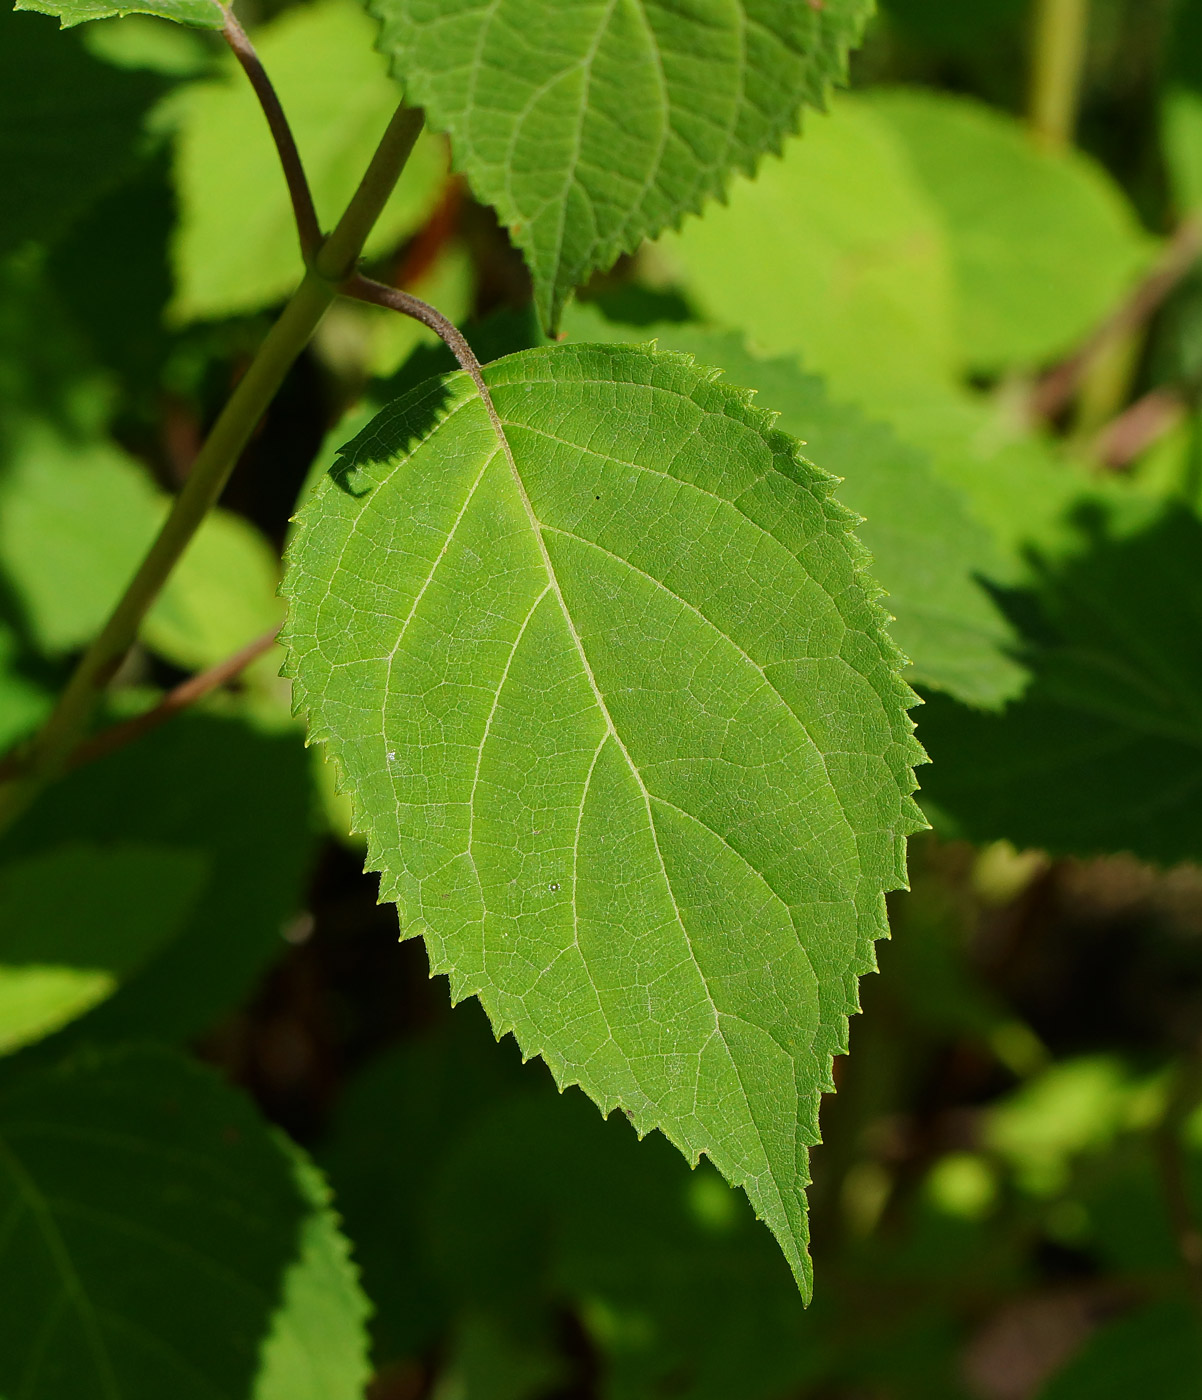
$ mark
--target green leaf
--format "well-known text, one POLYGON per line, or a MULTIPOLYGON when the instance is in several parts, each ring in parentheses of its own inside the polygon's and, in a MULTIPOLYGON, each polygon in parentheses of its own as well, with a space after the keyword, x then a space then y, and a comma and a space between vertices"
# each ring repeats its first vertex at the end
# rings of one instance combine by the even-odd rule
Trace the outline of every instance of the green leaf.
POLYGON ((222 29, 225 18, 216 0, 135 0, 131 3, 108 3, 104 0, 17 0, 15 9, 35 11, 58 17, 64 29, 88 21, 134 15, 150 15, 197 28, 222 29))
POLYGON ((969 368, 990 371, 1047 361, 1073 348, 1119 301, 1148 262, 1153 247, 1122 190, 1097 163, 1079 151, 1046 152, 1036 147, 1022 122, 980 103, 931 91, 876 90, 868 100, 901 140, 912 169, 943 219, 955 282, 955 313, 959 351, 969 368))
POLYGON ((132 972, 182 929, 206 880, 207 863, 199 852, 147 845, 74 843, 0 867, 0 1054, 39 1038, 103 1001, 132 972))
POLYGON ((65 844, 81 843, 104 851, 116 846, 165 847, 199 864, 208 874, 178 936, 132 973, 114 995, 59 1034, 93 1041, 152 1037, 178 1042, 197 1036, 242 998, 283 946, 281 932, 302 908, 314 836, 309 765, 298 733, 263 730, 248 722, 191 712, 124 749, 72 773, 46 792, 0 845, 0 866, 51 856, 65 844))
MULTIPOLYGON (((289 200, 276 152, 252 90, 232 57, 226 60, 223 80, 194 84, 180 92, 171 106, 178 126, 176 174, 181 210, 174 246, 176 293, 171 314, 179 321, 220 317, 256 310, 291 293, 303 272, 289 200)), ((287 112, 324 226, 331 228, 356 187, 401 96, 371 46, 373 25, 353 0, 319 0, 292 10, 254 32, 256 46, 287 112)), ((424 135, 415 147, 402 179, 366 243, 368 256, 385 254, 423 223, 437 201, 447 166, 442 142, 424 135)))
POLYGON ((825 376, 835 397, 870 402, 886 388, 905 394, 918 385, 951 382, 956 364, 953 276, 943 220, 911 166, 899 135, 865 101, 845 96, 833 102, 830 117, 812 122, 803 139, 788 143, 782 159, 766 161, 755 180, 736 181, 727 204, 661 241, 662 255, 682 274, 690 298, 709 320, 742 330, 763 353, 801 353, 809 367, 825 376))
POLYGON ((1015 636, 979 580, 995 574, 999 556, 988 533, 969 516, 959 492, 936 477, 923 453, 901 442, 886 426, 868 421, 855 407, 831 401, 820 378, 802 373, 795 360, 765 359, 749 353, 739 336, 688 325, 617 326, 585 308, 569 308, 565 323, 572 338, 638 343, 654 339, 661 349, 688 352, 704 363, 723 367, 731 381, 756 390, 760 404, 779 410, 778 427, 800 441, 813 461, 840 478, 839 499, 865 517, 856 531, 873 556, 872 572, 888 594, 887 606, 895 619, 890 631, 911 663, 909 680, 943 689, 969 704, 996 706, 1022 689, 1027 673, 1009 655, 1015 636))
POLYGON ((1077 549, 1063 558, 1033 556, 1033 582, 1010 595, 1008 609, 1026 633, 1025 655, 1034 677, 1028 692, 999 715, 978 714, 936 696, 922 710, 921 734, 933 762, 923 785, 923 805, 938 828, 977 840, 1008 839, 1017 845, 1079 855, 1125 851, 1168 864, 1202 855, 1202 757, 1202 650, 1197 641, 1202 589, 1194 561, 1202 555, 1202 524, 1176 506, 1152 517, 1129 510, 1127 519, 1084 501, 1079 509, 1077 549))
POLYGON ((143 124, 147 111, 165 89, 162 80, 148 73, 121 72, 88 55, 76 36, 62 37, 46 21, 19 14, 0 4, 0 190, 0 254, 5 254, 32 238, 51 241, 59 237, 88 205, 132 170, 145 143, 143 124))
POLYGON ((558 0, 464 0, 432 5, 426 0, 373 0, 371 7, 381 22, 380 45, 415 103, 424 106, 435 129, 449 132, 456 162, 481 200, 494 206, 531 267, 539 316, 554 329, 570 289, 724 191, 730 173, 753 171, 760 157, 797 128, 800 105, 824 106, 831 84, 845 79, 847 50, 859 40, 872 0, 828 0, 820 5, 784 0, 701 0, 686 7, 668 0, 593 0, 567 5, 558 0))
POLYGON ((210 1400, 358 1400, 367 1379, 363 1326, 367 1309, 315 1169, 259 1120, 247 1102, 199 1067, 163 1050, 84 1055, 56 1069, 15 1079, 0 1096, 0 1220, 0 1390, 32 1400, 93 1396, 114 1400, 210 1400))
MULTIPOLYGON (((10 460, 0 472, 0 562, 23 620, 45 651, 59 654, 85 644, 97 632, 132 575, 167 512, 168 504, 139 465, 102 437, 79 443, 48 423, 15 424, 10 460)), ((280 621, 276 561, 268 545, 250 525, 224 511, 211 513, 146 619, 144 634, 147 644, 178 665, 193 668, 214 664, 280 621)))
POLYGON ((512 356, 486 371, 513 457, 503 451, 470 379, 434 380, 395 403, 361 434, 303 511, 288 570, 290 668, 314 738, 328 741, 351 792, 385 896, 398 901, 404 933, 425 935, 433 969, 451 975, 453 999, 479 994, 498 1032, 513 1030, 526 1053, 544 1055, 560 1083, 579 1083, 607 1111, 620 1103, 642 1133, 659 1126, 691 1160, 703 1152, 749 1195, 775 1232, 803 1289, 810 1287, 804 1215, 805 1147, 817 1139, 817 1106, 856 1003, 856 977, 873 966, 872 941, 886 932, 883 891, 904 884, 904 836, 915 828, 909 698, 845 512, 830 496, 831 485, 742 393, 680 358, 631 348, 559 346, 512 356))

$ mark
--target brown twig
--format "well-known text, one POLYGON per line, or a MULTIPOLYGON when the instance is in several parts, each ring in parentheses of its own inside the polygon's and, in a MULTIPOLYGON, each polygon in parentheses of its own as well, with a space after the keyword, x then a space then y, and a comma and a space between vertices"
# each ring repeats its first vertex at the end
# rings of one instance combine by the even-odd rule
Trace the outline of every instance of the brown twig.
POLYGON ((277 94, 249 38, 230 9, 223 4, 224 23, 222 33, 244 70, 258 99, 265 116, 281 162, 293 209, 302 255, 307 264, 314 257, 322 241, 321 231, 310 189, 296 142, 277 94))
MULTIPOLYGON (((105 756, 135 741, 236 677, 274 644, 279 631, 278 627, 263 634, 218 664, 189 678, 173 689, 153 708, 129 720, 113 725, 78 745, 65 766, 72 770, 105 756)), ((0 781, 14 775, 20 763, 15 753, 0 761, 0 781)))
POLYGON ((1031 414, 1035 419, 1054 420, 1067 407, 1089 370, 1105 350, 1124 335, 1144 325, 1193 266, 1202 252, 1202 215, 1191 215, 1180 224, 1154 266, 1120 306, 1095 329, 1078 350, 1042 378, 1035 386, 1030 401, 1031 414))
POLYGON ((1180 387, 1161 386, 1147 393, 1130 405, 1100 431, 1094 440, 1092 452, 1101 467, 1112 471, 1126 471, 1133 461, 1181 423, 1189 407, 1189 397, 1180 387))
POLYGON ((432 306, 411 294, 375 281, 359 273, 354 273, 338 288, 342 293, 352 298, 391 309, 420 322, 435 332, 451 351, 462 368, 472 379, 483 400, 491 422, 508 454, 508 444, 483 374, 481 365, 467 340, 448 318, 432 306))

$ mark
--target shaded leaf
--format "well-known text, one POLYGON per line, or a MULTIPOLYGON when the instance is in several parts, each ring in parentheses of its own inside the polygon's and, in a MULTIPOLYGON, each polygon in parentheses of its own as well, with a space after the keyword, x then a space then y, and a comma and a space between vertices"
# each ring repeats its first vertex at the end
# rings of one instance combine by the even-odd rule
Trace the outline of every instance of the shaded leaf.
POLYGON ((74 843, 0 866, 0 1054, 39 1038, 103 1001, 133 971, 181 931, 208 874, 202 853, 159 846, 113 843, 102 845, 74 843))
POLYGON ((366 1309, 318 1174, 259 1120, 248 1103, 201 1068, 163 1050, 86 1055, 64 1065, 7 1083, 0 1097, 0 1255, 0 1387, 33 1400, 94 1396, 112 1400, 214 1400, 358 1400, 367 1377, 363 1325, 366 1309))
POLYGON ((1077 551, 1062 560, 1033 557, 1034 583, 1009 595, 1008 609, 1023 629, 1033 680, 1028 692, 999 715, 978 714, 936 696, 922 710, 921 733, 933 761, 923 785, 923 804, 937 826, 981 841, 1004 837, 1018 845, 1080 855, 1128 850, 1148 860, 1170 863, 1202 855, 1202 648, 1199 644, 1202 592, 1195 561, 1202 556, 1202 525, 1179 507, 1149 518, 1125 520, 1096 508, 1080 514, 1077 551))
POLYGON ((783 0, 703 0, 685 7, 667 0, 594 0, 568 5, 555 0, 464 0, 432 5, 426 0, 375 0, 371 7, 381 22, 380 45, 415 103, 424 107, 434 128, 450 133, 457 167, 466 173, 479 199, 494 206, 533 270, 538 314, 554 329, 570 289, 723 191, 732 172, 748 171, 797 126, 801 104, 823 107, 831 84, 844 80, 848 48, 857 42, 872 8, 869 0, 828 0, 820 5, 783 0))
POLYGON ((802 1287, 808 1288, 803 1191, 818 1106, 876 939, 886 932, 883 891, 904 883, 904 835, 915 828, 909 701, 844 510, 830 496, 830 484, 746 397, 680 357, 623 347, 558 347, 512 356, 486 371, 513 456, 508 459, 467 376, 429 382, 389 408, 357 438, 306 507, 289 556, 289 665, 314 738, 329 741, 405 934, 425 934, 434 970, 451 975, 453 999, 479 994, 498 1032, 513 1029, 526 1054, 543 1054, 561 1083, 580 1083, 605 1111, 622 1104, 642 1132, 658 1126, 692 1159, 704 1151, 771 1224, 802 1287))
POLYGON ((201 863, 209 875, 179 935, 131 976, 113 996, 62 1033, 92 1040, 153 1037, 180 1042, 196 1036, 242 997, 282 946, 281 931, 303 906, 304 887, 314 836, 308 761, 297 733, 262 730, 247 722, 194 713, 182 716, 130 746, 71 774, 47 791, 0 846, 2 864, 48 855, 67 843, 81 842, 103 849, 119 844, 163 846, 201 863))
POLYGON ((1125 1400, 1136 1394, 1149 1400, 1196 1400, 1202 1368, 1202 1324, 1198 1322, 1196 1306, 1190 1301, 1173 1299, 1151 1303, 1099 1330, 1076 1356, 1039 1391, 1039 1400, 1125 1400))
POLYGON ((146 141, 142 127, 147 111, 166 89, 162 79, 147 73, 119 71, 89 55, 76 36, 61 36, 46 20, 16 13, 6 5, 0 5, 0 190, 0 254, 8 253, 30 238, 53 241, 67 229, 74 218, 134 168, 146 141))

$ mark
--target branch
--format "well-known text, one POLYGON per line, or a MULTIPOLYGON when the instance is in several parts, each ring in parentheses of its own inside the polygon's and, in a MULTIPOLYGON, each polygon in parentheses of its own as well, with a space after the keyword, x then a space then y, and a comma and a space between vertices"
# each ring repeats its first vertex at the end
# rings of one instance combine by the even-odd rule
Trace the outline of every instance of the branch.
POLYGON ((104 690, 136 638, 141 622, 225 485, 246 444, 294 362, 300 356, 339 289, 353 271, 364 244, 397 181, 421 129, 422 113, 402 105, 390 121, 362 181, 333 232, 317 251, 306 276, 269 333, 217 419, 163 525, 102 630, 85 651, 48 720, 17 755, 15 777, 0 789, 0 833, 13 823, 49 782, 61 773, 85 733, 104 690))
POLYGON ((409 293, 390 287, 355 272, 338 290, 349 297, 391 309, 418 321, 436 333, 452 353, 463 370, 469 374, 481 396, 493 427, 509 455, 508 443, 479 362, 467 340, 448 318, 427 303, 409 293))
POLYGON ((1089 0, 1036 0, 1034 19, 1029 105, 1029 121, 1034 137, 1046 150, 1059 150, 1071 144, 1077 116, 1089 18, 1089 0))
MULTIPOLYGON (((218 664, 191 677, 174 688, 152 709, 127 721, 113 725, 77 746, 65 765, 69 771, 105 756, 135 741, 239 675, 250 664, 268 651, 275 642, 279 631, 278 626, 263 634, 218 664)), ((0 761, 0 781, 14 776, 19 765, 14 755, 0 761)))
POLYGON ((174 688, 152 709, 127 721, 111 726, 78 746, 67 763, 72 770, 109 754, 135 741, 235 678, 252 663, 270 650, 276 641, 279 631, 278 626, 266 632, 218 664, 191 677, 174 688))
POLYGON ((1068 405, 1091 367, 1114 342, 1145 324, 1194 265, 1202 251, 1202 215, 1194 214, 1182 221, 1150 271, 1118 308, 1097 327, 1077 351, 1041 379, 1032 393, 1030 407, 1033 418, 1049 420, 1057 418, 1068 405))
POLYGON ((230 8, 222 4, 224 19, 222 34, 245 71, 264 113, 282 165, 293 209, 302 256, 307 265, 315 255, 322 242, 321 230, 303 164, 291 129, 276 92, 250 40, 230 8))
POLYGON ((1189 408, 1190 396, 1180 387, 1168 386, 1153 389, 1130 405, 1098 434, 1093 443, 1093 453, 1102 467, 1114 471, 1125 471, 1136 458, 1180 424, 1189 408))

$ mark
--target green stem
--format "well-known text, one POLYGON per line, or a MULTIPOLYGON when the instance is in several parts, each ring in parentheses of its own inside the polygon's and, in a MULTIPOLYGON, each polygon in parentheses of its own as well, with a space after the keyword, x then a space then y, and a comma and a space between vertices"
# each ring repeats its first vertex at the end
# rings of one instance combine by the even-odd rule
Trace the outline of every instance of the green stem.
POLYGON ((1036 138, 1046 149, 1062 149, 1071 144, 1075 129, 1085 55, 1089 16, 1089 0, 1035 0, 1032 41, 1032 61, 1029 103, 1029 123, 1036 138))
POLYGON ((0 790, 0 833, 12 824, 50 781, 60 774, 89 725, 104 690, 134 642, 142 621, 205 517, 219 497, 238 458, 293 363, 303 351, 340 286, 353 271, 366 240, 398 180, 422 125, 422 112, 401 107, 393 117, 356 192, 338 224, 316 253, 312 267, 272 328, 218 418, 164 524, 102 630, 84 653, 50 717, 17 757, 17 776, 0 790))

